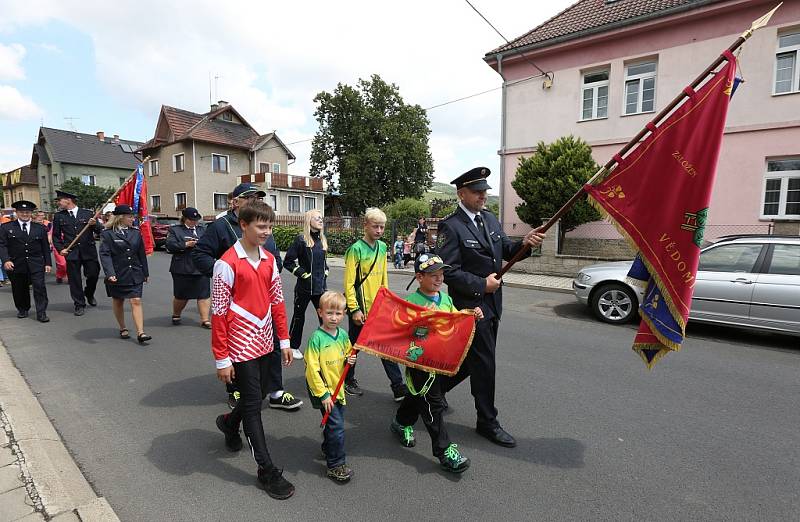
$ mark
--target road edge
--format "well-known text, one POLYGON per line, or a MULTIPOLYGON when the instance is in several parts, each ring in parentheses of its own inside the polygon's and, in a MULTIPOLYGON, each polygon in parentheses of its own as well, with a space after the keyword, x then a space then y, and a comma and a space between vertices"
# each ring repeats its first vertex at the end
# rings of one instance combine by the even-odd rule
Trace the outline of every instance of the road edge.
POLYGON ((24 378, 14 364, 2 339, 0 339, 0 409, 5 420, 4 427, 31 497, 41 504, 41 512, 49 519, 67 513, 72 513, 82 521, 119 521, 118 517, 105 498, 97 495, 80 470, 24 378))

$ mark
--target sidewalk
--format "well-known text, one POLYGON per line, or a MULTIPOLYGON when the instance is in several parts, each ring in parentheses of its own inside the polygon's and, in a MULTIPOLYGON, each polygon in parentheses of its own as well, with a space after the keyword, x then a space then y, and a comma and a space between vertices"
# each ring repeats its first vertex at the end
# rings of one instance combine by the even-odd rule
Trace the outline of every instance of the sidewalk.
MULTIPOLYGON (((567 277, 531 274, 511 271, 504 276, 503 280, 506 286, 537 290, 551 291, 565 293, 570 293, 573 291, 572 286, 572 278, 567 277)), ((407 267, 403 269, 396 269, 390 264, 388 269, 389 273, 413 275, 413 264, 409 263, 407 267)), ((344 260, 342 257, 330 256, 327 259, 329 267, 333 267, 344 268, 344 260)))
POLYGON ((0 520, 25 522, 50 520, 59 522, 118 521, 117 516, 104 498, 97 496, 75 463, 35 397, 9 357, 5 347, 0 340, 0 520))

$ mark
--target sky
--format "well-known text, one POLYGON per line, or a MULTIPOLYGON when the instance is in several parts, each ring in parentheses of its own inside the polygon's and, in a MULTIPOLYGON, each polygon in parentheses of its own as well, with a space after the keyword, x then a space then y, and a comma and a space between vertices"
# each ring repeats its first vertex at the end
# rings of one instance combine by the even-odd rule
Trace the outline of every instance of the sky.
MULTIPOLYGON (((308 175, 311 141, 317 129, 313 96, 322 91, 332 91, 338 83, 351 84, 375 74, 398 86, 406 103, 428 107, 501 86, 501 79, 483 60, 484 54, 505 42, 462 0, 409 0, 402 2, 347 0, 336 2, 313 0, 290 2, 245 1, 130 1, 0 0, 0 173, 28 163, 40 125, 89 133, 101 132, 143 142, 152 137, 162 103, 200 113, 209 111, 209 98, 229 101, 261 135, 275 130, 298 158, 289 168, 289 174, 308 175)), ((427 111, 431 124, 430 146, 437 181, 448 182, 476 165, 490 167, 493 192, 498 193, 501 99, 499 90, 427 111)), ((525 33, 575 2, 571 0, 475 0, 471 1, 509 40, 525 33)))

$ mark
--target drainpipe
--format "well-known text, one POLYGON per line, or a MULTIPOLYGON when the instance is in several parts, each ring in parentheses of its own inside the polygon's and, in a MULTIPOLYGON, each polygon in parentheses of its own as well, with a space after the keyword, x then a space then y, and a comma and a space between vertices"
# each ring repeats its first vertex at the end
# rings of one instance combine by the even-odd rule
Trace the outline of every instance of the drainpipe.
POLYGON ((499 190, 500 206, 500 214, 499 219, 501 224, 504 228, 505 222, 504 216, 505 214, 505 163, 506 141, 506 114, 507 92, 507 82, 502 71, 502 64, 503 54, 497 54, 497 62, 498 66, 497 71, 503 81, 502 87, 501 108, 501 140, 500 155, 501 161, 499 173, 500 177, 500 186, 499 190))
POLYGON ((194 197, 193 195, 194 203, 194 207, 198 209, 197 194, 197 182, 196 165, 195 142, 196 141, 192 140, 192 148, 193 170, 193 185, 194 197))

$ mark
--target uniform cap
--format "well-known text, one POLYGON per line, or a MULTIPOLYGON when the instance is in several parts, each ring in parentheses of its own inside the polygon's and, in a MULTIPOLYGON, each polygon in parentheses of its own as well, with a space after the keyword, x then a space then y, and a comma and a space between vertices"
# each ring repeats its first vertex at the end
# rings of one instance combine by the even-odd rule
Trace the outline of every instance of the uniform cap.
POLYGON ((456 185, 456 189, 467 188, 478 191, 487 190, 491 189, 486 179, 491 173, 490 169, 483 167, 476 167, 466 172, 449 183, 456 185))
POLYGON ((25 210, 33 210, 37 208, 36 204, 30 201, 24 200, 20 200, 11 204, 11 207, 18 211, 25 210))

